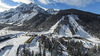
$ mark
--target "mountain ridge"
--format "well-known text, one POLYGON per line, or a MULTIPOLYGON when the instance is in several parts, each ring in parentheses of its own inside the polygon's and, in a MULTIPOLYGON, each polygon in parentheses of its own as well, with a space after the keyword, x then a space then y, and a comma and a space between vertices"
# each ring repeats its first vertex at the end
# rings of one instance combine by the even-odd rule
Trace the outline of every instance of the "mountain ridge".
MULTIPOLYGON (((64 16, 71 15, 71 14, 76 15, 78 15, 76 16, 80 19, 75 21, 79 22, 77 23, 82 26, 84 30, 88 31, 87 32, 89 31, 90 33, 95 35, 99 37, 100 35, 98 34, 100 31, 99 27, 100 25, 100 16, 99 14, 95 14, 90 12, 83 11, 76 9, 68 9, 64 10, 56 11, 53 9, 52 8, 45 11, 45 10, 41 8, 36 4, 31 3, 29 4, 22 4, 21 6, 17 7, 17 11, 13 12, 11 12, 15 10, 13 9, 11 9, 9 13, 3 14, 3 16, 0 16, 0 23, 3 24, 9 25, 7 26, 9 30, 13 30, 26 31, 36 31, 34 32, 41 31, 46 31, 50 29, 50 27, 51 27, 64 16), (7 17, 9 18, 6 18, 7 17)), ((3 25, 0 26, 2 26, 1 29, 5 28, 6 26, 4 28, 3 25)), ((68 24, 66 23, 62 22, 65 24, 68 24)))

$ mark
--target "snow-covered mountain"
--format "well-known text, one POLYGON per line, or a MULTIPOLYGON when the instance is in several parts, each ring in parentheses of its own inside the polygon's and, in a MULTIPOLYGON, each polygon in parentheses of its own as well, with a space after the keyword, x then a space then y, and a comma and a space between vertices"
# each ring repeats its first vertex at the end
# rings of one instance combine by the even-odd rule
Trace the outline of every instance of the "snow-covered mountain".
MULTIPOLYGON (((75 9, 61 10, 58 11, 53 9, 54 8, 51 8, 45 11, 45 10, 36 4, 32 3, 28 4, 22 4, 16 8, 15 9, 11 9, 7 11, 1 12, 0 15, 0 23, 3 24, 8 25, 8 27, 7 25, 8 29, 13 30, 21 30, 26 31, 30 29, 31 32, 31 30, 34 31, 46 31, 50 29, 50 27, 52 27, 57 21, 61 19, 62 15, 63 16, 67 18, 68 18, 72 19, 67 15, 76 15, 71 17, 73 17, 77 18, 73 21, 78 22, 75 24, 80 25, 82 25, 79 27, 81 27, 88 32, 91 32, 89 33, 93 34, 97 36, 100 36, 98 33, 99 31, 100 33, 99 25, 100 27, 100 22, 99 24, 100 20, 99 17, 100 15, 95 14, 88 12, 77 10, 75 9), (67 16, 69 17, 66 17, 67 16)), ((63 25, 61 26, 64 26, 60 28, 64 29, 62 28, 65 27, 67 27, 71 25, 72 23, 73 22, 69 23, 68 22, 71 22, 69 21, 71 20, 67 21, 66 20, 69 20, 67 19, 65 20, 67 23, 64 24, 68 24, 67 26, 63 25)), ((3 28, 7 26, 1 25, 1 28, 3 28)), ((72 25, 71 28, 75 31, 76 31, 76 30, 72 28, 72 25)), ((75 32, 73 33, 77 34, 77 32, 75 32)))
POLYGON ((75 9, 59 10, 60 11, 51 8, 47 10, 45 10, 41 7, 36 4, 32 3, 28 4, 23 4, 14 9, 9 9, 11 10, 5 11, 0 13, 0 56, 36 56, 72 56, 91 56, 91 55, 95 56, 99 56, 100 54, 100 19, 100 15, 75 9), (94 52, 95 49, 95 54, 94 52))
MULTIPOLYGON (((47 12, 36 4, 32 3, 28 4, 23 4, 25 3, 22 4, 16 8, 15 9, 11 9, 7 11, 1 12, 0 15, 0 23, 11 24, 18 25, 22 25, 24 21, 30 20, 31 18, 35 16, 39 13, 48 14, 52 14, 56 11, 53 10, 52 12, 47 12), (53 11, 54 11, 54 12, 53 13, 53 11)), ((56 12, 57 14, 57 11, 56 12)))
POLYGON ((58 12, 58 10, 53 10, 55 9, 51 8, 47 10, 48 13, 53 14, 57 14, 58 12))
MULTIPOLYGON (((100 15, 91 13, 89 12, 81 11, 76 9, 60 10, 59 11, 55 10, 52 8, 49 9, 45 11, 45 10, 36 4, 32 3, 28 4, 22 4, 16 8, 15 9, 11 9, 7 11, 2 12, 0 13, 0 17, 1 29, 7 26, 8 27, 7 29, 13 30, 17 30, 28 31, 26 30, 35 31, 46 31, 50 29, 50 27, 52 27, 57 21, 61 19, 62 15, 63 16, 66 18, 68 18, 72 19, 67 15, 73 15, 72 17, 75 17, 74 21, 78 23, 74 23, 78 25, 75 26, 80 25, 82 26, 79 26, 85 30, 85 31, 94 35, 98 37, 100 36, 98 33, 99 31, 100 33, 99 25, 100 27, 100 18, 99 20, 100 15), (69 17, 65 17, 67 16, 69 17)), ((65 23, 64 26, 63 24, 61 28, 60 30, 62 31, 61 29, 62 29, 65 27, 65 28, 69 26, 70 26, 71 30, 73 30, 74 35, 75 34, 79 33, 74 29, 73 28, 73 27, 69 25, 72 25, 72 22, 70 23, 67 22, 70 22, 70 20, 68 21, 68 19, 67 19, 62 22, 66 21, 67 23, 65 23), (66 24, 66 27, 65 25, 66 24)))

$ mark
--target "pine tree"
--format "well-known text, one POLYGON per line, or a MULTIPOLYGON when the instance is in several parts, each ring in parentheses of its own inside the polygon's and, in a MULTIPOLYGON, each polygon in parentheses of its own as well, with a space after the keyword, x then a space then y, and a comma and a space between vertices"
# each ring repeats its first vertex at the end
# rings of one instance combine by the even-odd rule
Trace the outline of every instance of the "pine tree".
POLYGON ((39 52, 40 56, 41 56, 41 45, 39 41, 39 52))
POLYGON ((32 56, 34 56, 34 51, 32 51, 32 56))

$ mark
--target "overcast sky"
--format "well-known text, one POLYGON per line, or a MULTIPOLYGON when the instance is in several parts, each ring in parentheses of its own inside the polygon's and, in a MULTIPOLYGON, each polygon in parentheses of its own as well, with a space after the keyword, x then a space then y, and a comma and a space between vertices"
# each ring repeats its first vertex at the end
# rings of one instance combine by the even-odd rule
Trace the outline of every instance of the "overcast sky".
POLYGON ((21 4, 24 3, 29 4, 31 2, 36 3, 42 7, 46 8, 46 9, 50 8, 59 9, 68 9, 73 8, 77 9, 91 12, 95 13, 100 14, 100 0, 0 0, 0 12, 4 11, 5 10, 9 10, 11 8, 15 8, 21 4))

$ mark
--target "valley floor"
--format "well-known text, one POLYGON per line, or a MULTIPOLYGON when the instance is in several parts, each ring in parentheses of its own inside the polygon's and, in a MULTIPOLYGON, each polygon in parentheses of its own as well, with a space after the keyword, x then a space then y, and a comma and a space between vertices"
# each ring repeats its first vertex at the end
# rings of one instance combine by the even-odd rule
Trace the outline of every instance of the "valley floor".
MULTIPOLYGON (((1 30, 0 32, 1 36, 10 35, 10 34, 14 35, 12 38, 4 40, 5 41, 0 42, 0 56, 21 56, 25 55, 21 53, 24 51, 22 51, 24 48, 24 46, 26 50, 28 48, 31 53, 34 52, 34 55, 38 54, 37 55, 40 53, 40 45, 41 47, 41 55, 51 56, 51 49, 50 51, 47 46, 46 48, 45 45, 49 46, 48 45, 48 44, 45 44, 45 41, 46 39, 49 44, 51 43, 52 43, 51 46, 53 43, 54 47, 56 47, 55 43, 58 44, 59 48, 58 46, 58 50, 60 48, 63 48, 60 50, 64 50, 60 52, 62 52, 62 54, 56 54, 59 55, 65 56, 70 54, 68 54, 67 46, 59 40, 62 39, 63 39, 65 43, 69 41, 82 42, 85 48, 89 48, 89 49, 96 45, 97 47, 100 43, 99 39, 93 38, 88 39, 79 37, 73 37, 75 36, 71 37, 67 37, 62 35, 51 35, 46 33, 45 35, 43 31, 43 37, 41 33, 42 32, 38 32, 36 33, 35 31, 35 35, 33 32, 28 33, 30 32, 25 32, 15 31, 5 30, 1 30), (54 43, 52 42, 54 39, 55 42, 54 43), (44 49, 46 54, 42 54, 44 53, 44 49), (31 37, 34 36, 33 38, 31 37)), ((56 52, 54 48, 54 52, 52 53, 55 53, 56 52)), ((2 37, 0 38, 4 39, 6 38, 2 37)), ((54 56, 54 54, 52 54, 52 56, 54 56)))

